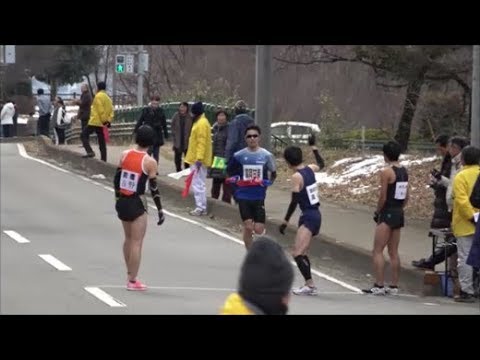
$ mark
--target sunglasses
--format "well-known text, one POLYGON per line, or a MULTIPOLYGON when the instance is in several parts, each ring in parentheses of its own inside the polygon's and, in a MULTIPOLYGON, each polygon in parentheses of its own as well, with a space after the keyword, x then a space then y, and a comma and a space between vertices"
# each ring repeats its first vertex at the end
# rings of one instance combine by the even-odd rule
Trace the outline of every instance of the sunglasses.
POLYGON ((252 138, 258 138, 259 135, 257 134, 248 134, 250 135, 246 135, 246 137, 247 139, 252 138))

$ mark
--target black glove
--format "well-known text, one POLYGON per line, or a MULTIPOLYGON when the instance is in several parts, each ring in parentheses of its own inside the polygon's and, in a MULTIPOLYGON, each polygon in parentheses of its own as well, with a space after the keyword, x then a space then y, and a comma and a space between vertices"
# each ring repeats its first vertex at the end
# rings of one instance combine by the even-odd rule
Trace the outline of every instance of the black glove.
POLYGON ((285 231, 287 227, 287 224, 283 223, 279 226, 279 231, 283 236, 285 233, 285 231))
POLYGON ((312 135, 311 133, 308 139, 308 142, 309 146, 315 146, 316 140, 315 136, 312 132, 312 135))
POLYGON ((374 212, 374 214, 373 218, 374 222, 378 224, 379 217, 379 213, 378 212, 374 212))
POLYGON ((157 223, 157 225, 162 225, 165 220, 165 216, 163 212, 164 211, 160 211, 158 212, 159 220, 157 223))

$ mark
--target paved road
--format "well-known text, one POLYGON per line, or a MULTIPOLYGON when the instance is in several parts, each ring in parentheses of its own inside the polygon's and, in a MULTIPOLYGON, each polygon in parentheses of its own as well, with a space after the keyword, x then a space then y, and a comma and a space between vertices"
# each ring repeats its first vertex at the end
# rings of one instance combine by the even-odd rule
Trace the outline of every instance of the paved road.
MULTIPOLYGON (((188 220, 168 216, 162 228, 156 225, 153 210, 150 215, 139 278, 150 286, 149 291, 142 293, 125 291, 126 277, 121 248, 123 239, 122 229, 114 211, 113 194, 103 184, 90 182, 75 174, 62 172, 35 161, 21 157, 15 144, 1 144, 1 250, 1 286, 0 311, 4 314, 217 314, 225 298, 236 286, 239 267, 245 252, 244 248, 231 240, 210 231, 200 223, 192 224, 188 220), (51 266, 52 259, 60 262, 51 266), (59 271, 58 266, 67 266, 59 271)), ((435 298, 431 299, 405 296, 382 298, 358 294, 330 281, 315 278, 322 295, 315 297, 292 297, 290 314, 480 314, 478 304, 456 304, 435 298)), ((295 285, 301 284, 300 274, 296 271, 295 285)))

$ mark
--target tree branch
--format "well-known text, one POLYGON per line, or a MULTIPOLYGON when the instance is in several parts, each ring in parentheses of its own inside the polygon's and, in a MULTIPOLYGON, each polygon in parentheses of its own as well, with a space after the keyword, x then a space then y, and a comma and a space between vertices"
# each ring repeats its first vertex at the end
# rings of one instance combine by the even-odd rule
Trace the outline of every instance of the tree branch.
POLYGON ((378 81, 376 81, 376 85, 387 88, 403 88, 409 85, 407 84, 409 83, 399 84, 392 84, 382 83, 378 81))

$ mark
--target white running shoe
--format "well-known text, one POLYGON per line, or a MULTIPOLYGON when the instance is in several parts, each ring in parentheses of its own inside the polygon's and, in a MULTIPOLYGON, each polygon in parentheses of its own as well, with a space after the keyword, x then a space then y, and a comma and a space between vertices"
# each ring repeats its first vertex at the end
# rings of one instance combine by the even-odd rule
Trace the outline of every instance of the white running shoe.
POLYGON ((297 289, 294 289, 293 292, 296 295, 316 295, 318 294, 317 289, 316 287, 312 287, 305 285, 297 289))
POLYGON ((396 286, 395 288, 389 287, 385 287, 385 293, 389 295, 398 295, 399 291, 399 290, 396 286))
POLYGON ((386 294, 385 289, 385 287, 379 287, 375 285, 371 288, 362 290, 364 293, 376 295, 384 295, 386 294))

